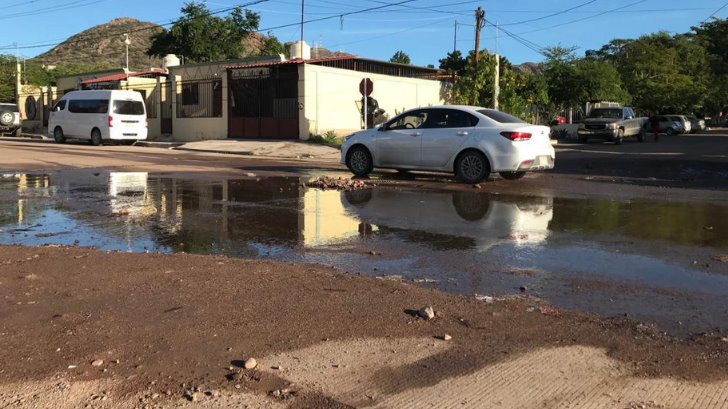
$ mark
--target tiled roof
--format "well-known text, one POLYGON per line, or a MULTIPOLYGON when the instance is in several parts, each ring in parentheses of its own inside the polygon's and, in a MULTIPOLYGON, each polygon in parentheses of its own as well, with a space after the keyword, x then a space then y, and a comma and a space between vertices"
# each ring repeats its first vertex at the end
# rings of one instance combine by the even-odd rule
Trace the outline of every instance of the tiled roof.
POLYGON ((356 59, 357 57, 353 55, 343 55, 341 56, 327 57, 307 59, 306 60, 298 58, 281 61, 255 62, 257 63, 243 64, 226 66, 223 68, 230 69, 253 68, 283 65, 295 65, 307 63, 318 63, 323 62, 356 59))
POLYGON ((147 75, 162 74, 166 74, 166 71, 159 69, 155 69, 153 70, 143 71, 127 73, 119 73, 98 77, 91 79, 86 80, 81 82, 82 85, 105 82, 111 82, 124 80, 130 77, 135 77, 147 75))

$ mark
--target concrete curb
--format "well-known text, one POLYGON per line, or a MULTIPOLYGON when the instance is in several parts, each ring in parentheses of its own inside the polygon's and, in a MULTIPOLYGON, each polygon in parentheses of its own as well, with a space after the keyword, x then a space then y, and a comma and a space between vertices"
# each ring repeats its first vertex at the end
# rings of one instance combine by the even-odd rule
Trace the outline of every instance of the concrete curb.
POLYGON ((184 143, 175 147, 169 148, 174 150, 194 152, 212 153, 221 154, 228 154, 246 156, 254 156, 265 157, 263 156, 256 155, 251 151, 233 151, 217 150, 207 149, 187 148, 183 147, 184 143))

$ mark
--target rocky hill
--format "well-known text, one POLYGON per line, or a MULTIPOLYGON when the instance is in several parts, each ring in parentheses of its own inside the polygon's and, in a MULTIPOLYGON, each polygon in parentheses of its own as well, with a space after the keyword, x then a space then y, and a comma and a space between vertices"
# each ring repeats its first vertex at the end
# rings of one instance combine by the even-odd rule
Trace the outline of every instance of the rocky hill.
POLYGON ((145 70, 153 66, 157 68, 160 64, 157 58, 151 58, 145 54, 151 43, 151 36, 161 28, 153 23, 145 22, 130 18, 117 18, 105 24, 98 25, 72 36, 52 49, 34 58, 37 61, 47 65, 81 65, 92 66, 100 69, 113 68, 123 68, 125 64, 125 54, 124 33, 128 33, 130 42, 129 49, 129 64, 131 70, 145 70))

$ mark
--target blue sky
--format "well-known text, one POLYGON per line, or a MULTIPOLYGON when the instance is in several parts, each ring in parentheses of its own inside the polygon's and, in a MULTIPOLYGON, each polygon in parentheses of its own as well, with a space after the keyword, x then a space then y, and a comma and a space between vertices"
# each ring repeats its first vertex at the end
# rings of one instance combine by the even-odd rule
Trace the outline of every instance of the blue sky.
MULTIPOLYGON (((474 11, 479 5, 485 9, 487 21, 501 25, 498 44, 500 53, 515 63, 542 61, 543 56, 537 51, 542 47, 557 45, 578 47, 578 53, 597 48, 614 38, 633 38, 660 30, 676 33, 686 32, 711 15, 722 18, 728 17, 728 3, 724 0, 536 0, 499 0, 477 1, 453 0, 305 0, 305 20, 328 19, 305 24, 304 35, 307 42, 369 58, 387 60, 399 49, 409 54, 413 63, 418 65, 437 64, 454 46, 454 33, 457 20, 457 48, 464 52, 473 49, 474 33, 474 11), (391 7, 387 3, 403 3, 391 7), (359 11, 377 7, 369 12, 359 11)), ((0 53, 16 54, 16 42, 22 57, 33 57, 74 34, 117 17, 129 17, 161 24, 177 19, 184 0, 0 0, 0 21, 4 33, 0 42, 0 53)), ((261 15, 260 27, 264 33, 270 28, 300 23, 301 0, 267 0, 248 7, 261 15)), ((271 30, 283 42, 297 40, 300 36, 300 25, 271 30)), ((481 34, 481 47, 493 50, 496 46, 496 29, 488 24, 481 34)), ((208 7, 213 11, 247 3, 234 0, 208 0, 208 7)))

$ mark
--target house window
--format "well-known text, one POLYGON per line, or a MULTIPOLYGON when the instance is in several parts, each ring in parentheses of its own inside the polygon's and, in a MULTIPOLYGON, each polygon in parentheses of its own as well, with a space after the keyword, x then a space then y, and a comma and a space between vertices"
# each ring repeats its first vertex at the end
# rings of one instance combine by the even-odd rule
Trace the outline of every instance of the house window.
POLYGON ((191 83, 182 85, 182 105, 199 105, 199 90, 198 83, 191 83))

